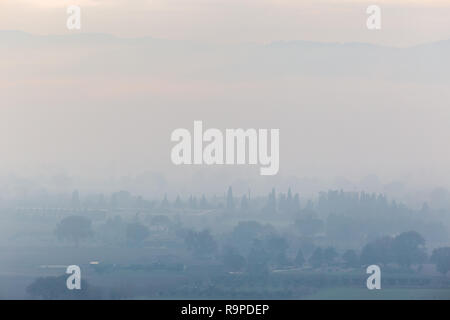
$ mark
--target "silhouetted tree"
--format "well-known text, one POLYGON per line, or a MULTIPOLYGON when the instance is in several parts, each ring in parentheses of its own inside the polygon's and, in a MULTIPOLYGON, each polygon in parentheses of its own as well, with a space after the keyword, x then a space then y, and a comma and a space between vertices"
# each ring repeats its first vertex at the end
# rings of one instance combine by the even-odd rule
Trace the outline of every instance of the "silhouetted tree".
POLYGON ((307 215, 301 218, 297 219, 295 223, 298 229, 302 235, 307 236, 313 236, 323 231, 324 227, 324 224, 322 220, 317 218, 312 214, 307 214, 307 215))
POLYGON ((436 270, 443 274, 444 275, 446 275, 449 270, 450 272, 450 247, 442 247, 440 248, 434 249, 430 260, 436 265, 436 270))
POLYGON ((200 208, 203 209, 208 209, 209 205, 206 198, 204 194, 203 194, 201 199, 200 202, 200 208))
POLYGON ((142 243, 149 235, 150 233, 148 227, 138 222, 136 222, 127 225, 126 234, 127 243, 130 245, 138 245, 142 243))
POLYGON ((268 224, 267 225, 263 225, 256 221, 241 221, 234 228, 231 234, 232 241, 236 244, 236 246, 240 248, 244 247, 246 249, 250 249, 251 246, 256 239, 260 240, 271 234, 275 232, 274 227, 268 224))
POLYGON ((299 200, 299 196, 297 193, 293 198, 291 188, 290 189, 289 187, 288 192, 286 197, 283 195, 280 196, 279 205, 280 210, 284 211, 285 213, 292 214, 297 213, 300 209, 299 200))
POLYGON ((357 267, 358 265, 358 257, 355 251, 353 250, 348 250, 343 254, 342 258, 346 267, 357 267))
POLYGON ((226 206, 227 210, 232 211, 234 210, 234 202, 232 190, 231 185, 228 189, 227 194, 227 201, 226 206))
POLYGON ((165 194, 163 199, 161 203, 161 208, 167 210, 165 209, 169 209, 170 205, 169 200, 168 202, 167 194, 165 194))
POLYGON ((304 265, 305 261, 304 254, 303 256, 303 251, 299 248, 298 250, 294 261, 295 265, 299 267, 304 265))
POLYGON ((289 208, 286 198, 287 197, 283 194, 281 192, 278 197, 278 207, 279 211, 284 213, 288 212, 289 208))
POLYGON ((178 208, 178 209, 183 207, 183 204, 180 197, 179 196, 178 194, 174 203, 174 207, 177 208, 178 208))
POLYGON ((191 195, 189 199, 189 207, 192 209, 197 209, 197 201, 196 197, 194 197, 191 195))
POLYGON ((272 235, 265 239, 264 243, 264 247, 269 257, 270 261, 275 265, 279 266, 283 266, 288 264, 288 260, 286 255, 286 251, 289 247, 287 242, 285 238, 277 236, 272 235))
POLYGON ((228 271, 232 271, 235 272, 243 270, 244 267, 246 262, 245 258, 241 255, 239 253, 236 249, 228 247, 229 248, 226 248, 224 253, 223 258, 224 265, 228 271))
POLYGON ((300 194, 296 193, 293 199, 292 208, 292 213, 297 213, 300 209, 300 200, 299 195, 300 194))
POLYGON ((217 246, 216 242, 208 230, 204 230, 199 232, 196 232, 191 230, 186 234, 185 241, 188 249, 192 251, 195 255, 203 257, 208 256, 212 254, 216 251, 217 246))
POLYGON ((91 226, 91 222, 88 218, 81 216, 68 216, 60 221, 56 228, 55 232, 58 239, 65 240, 73 241, 78 246, 80 240, 84 239, 93 235, 92 227, 91 226))
POLYGON ((393 238, 388 236, 376 240, 365 245, 362 250, 360 258, 362 264, 366 265, 377 264, 386 264, 393 261, 392 252, 392 244, 393 238))
POLYGON ((404 267, 409 267, 413 264, 418 264, 424 262, 426 258, 425 247, 424 249, 425 242, 424 238, 417 232, 413 231, 404 232, 395 237, 392 243, 392 253, 394 257, 394 261, 400 265, 404 267))
POLYGON ((268 264, 270 260, 270 256, 266 251, 263 246, 261 240, 254 240, 254 244, 249 253, 247 260, 247 270, 250 275, 257 276, 262 276, 267 274, 269 270, 268 268, 268 264))
POLYGON ((308 260, 309 264, 315 268, 317 268, 323 265, 324 264, 323 249, 319 247, 315 249, 313 253, 308 260))
POLYGON ((272 214, 276 213, 277 206, 275 189, 273 188, 271 192, 268 196, 267 199, 267 203, 263 210, 264 213, 268 214, 272 214))
POLYGON ((241 203, 241 210, 248 210, 249 206, 247 197, 245 194, 242 196, 241 203))
POLYGON ((291 189, 290 187, 288 190, 286 201, 287 203, 286 202, 287 208, 287 210, 290 214, 292 211, 293 199, 291 189))
POLYGON ((323 262, 328 265, 333 265, 335 264, 335 260, 338 256, 338 255, 335 248, 331 247, 328 247, 323 250, 323 262))

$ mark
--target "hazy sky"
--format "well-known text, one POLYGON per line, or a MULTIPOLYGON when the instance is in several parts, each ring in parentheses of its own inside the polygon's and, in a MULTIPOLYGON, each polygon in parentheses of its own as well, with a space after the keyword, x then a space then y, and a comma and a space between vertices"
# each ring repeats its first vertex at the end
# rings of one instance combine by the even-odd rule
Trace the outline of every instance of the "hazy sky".
POLYGON ((172 41, 118 39, 96 35, 89 37, 28 37, 20 33, 0 32, 0 180, 11 172, 26 177, 42 173, 51 178, 55 187, 76 188, 77 184, 69 184, 64 177, 83 176, 87 179, 129 176, 145 190, 164 192, 165 181, 159 173, 180 181, 193 174, 191 183, 181 182, 182 187, 203 190, 214 184, 219 191, 228 183, 251 178, 256 186, 270 186, 284 178, 286 187, 295 185, 294 177, 345 178, 357 181, 374 173, 385 182, 402 180, 420 187, 450 186, 450 153, 447 146, 450 139, 449 42, 416 48, 398 49, 336 44, 324 45, 276 42, 297 40, 380 43, 399 47, 450 39, 450 1, 382 1, 382 31, 368 31, 365 26, 367 1, 342 1, 164 0, 106 0, 64 1, 0 0, 0 30, 19 30, 34 34, 70 34, 66 29, 66 4, 82 5, 82 32, 105 33, 126 37, 152 36, 172 41), (259 167, 224 168, 175 167, 170 161, 170 132, 181 127, 191 129, 194 120, 203 120, 206 127, 224 128, 280 128, 280 174, 266 179, 258 175, 259 167), (147 188, 146 179, 156 182, 153 189, 147 188))
POLYGON ((219 42, 239 42, 243 41, 266 42, 281 40, 304 40, 346 42, 351 41, 378 43, 401 46, 446 39, 450 39, 450 0, 382 0, 378 1, 354 0, 341 1, 335 0, 132 0, 1 0, 0 5, 0 30, 19 30, 41 34, 61 34, 69 32, 65 29, 66 6, 76 4, 82 6, 82 32, 108 33, 126 37, 147 36, 175 39, 190 39, 219 42), (371 32, 366 29, 366 7, 372 4, 379 4, 382 9, 382 31, 371 32))

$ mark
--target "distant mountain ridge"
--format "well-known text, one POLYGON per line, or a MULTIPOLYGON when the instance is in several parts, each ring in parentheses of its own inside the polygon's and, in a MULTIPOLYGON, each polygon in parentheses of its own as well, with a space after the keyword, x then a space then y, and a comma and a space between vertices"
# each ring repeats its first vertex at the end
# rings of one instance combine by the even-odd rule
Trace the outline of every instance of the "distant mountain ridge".
MULTIPOLYGON (((37 50, 50 51, 52 55, 59 54, 66 62, 74 59, 72 51, 66 51, 72 47, 82 51, 89 48, 89 61, 79 65, 80 61, 76 60, 71 63, 76 72, 92 72, 104 70, 137 74, 154 73, 176 73, 185 77, 209 79, 212 77, 226 79, 237 78, 250 80, 256 78, 281 76, 359 77, 412 82, 450 82, 450 64, 448 60, 450 53, 450 40, 442 41, 404 48, 390 47, 373 44, 353 42, 345 43, 333 43, 302 41, 277 41, 267 44, 244 43, 236 44, 218 44, 179 40, 171 40, 147 37, 135 38, 122 38, 102 33, 84 33, 64 35, 34 35, 19 31, 0 31, 0 48, 5 52, 12 52, 16 50, 37 50)), ((45 61, 35 61, 40 64, 45 61)))

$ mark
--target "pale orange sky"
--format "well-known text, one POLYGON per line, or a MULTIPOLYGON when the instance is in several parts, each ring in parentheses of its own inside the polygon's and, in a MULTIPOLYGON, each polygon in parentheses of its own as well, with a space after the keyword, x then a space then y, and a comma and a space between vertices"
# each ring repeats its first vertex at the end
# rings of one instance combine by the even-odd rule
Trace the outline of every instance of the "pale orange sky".
MULTIPOLYGON (((10 41, 18 33, 0 33, 2 37, 0 56, 0 150, 4 151, 0 163, 0 175, 14 173, 25 176, 51 176, 61 173, 85 178, 88 186, 96 176, 100 180, 110 177, 137 176, 146 171, 160 172, 182 185, 190 185, 186 177, 193 176, 199 189, 211 185, 223 190, 223 182, 247 177, 260 179, 258 168, 217 168, 217 175, 199 168, 174 167, 170 160, 170 133, 177 128, 191 128, 193 120, 202 120, 208 128, 279 128, 282 133, 280 145, 280 177, 303 176, 324 179, 342 177, 356 181, 374 173, 383 181, 405 181, 418 187, 450 186, 450 155, 448 151, 450 110, 448 46, 436 44, 415 49, 395 50, 365 46, 318 46, 313 51, 282 45, 204 45, 159 41, 120 41, 101 36, 85 37, 85 41, 74 41, 70 39, 30 37, 34 42, 24 50, 23 41, 10 41), (196 175, 197 169, 209 179, 203 183, 196 175), (108 39, 98 43, 88 39, 108 39)), ((366 8, 373 1, 353 1, 319 0, 298 2, 283 0, 134 0, 80 1, 82 9, 82 32, 100 32, 126 37, 148 36, 209 42, 266 42, 284 40, 378 43, 399 46, 450 39, 450 6, 443 2, 382 1, 382 31, 369 31, 366 27, 366 8)), ((65 7, 54 1, 34 5, 31 0, 0 0, 0 30, 20 30, 35 34, 68 34, 65 7)), ((252 185, 273 186, 273 182, 259 180, 252 185)))
POLYGON ((151 36, 161 38, 206 41, 211 42, 256 42, 263 43, 281 40, 300 40, 342 42, 366 42, 397 46, 406 46, 446 39, 450 39, 450 0, 349 0, 345 1, 331 0, 309 0, 303 1, 283 0, 93 0, 1 0, 0 5, 0 30, 19 30, 37 34, 64 34, 69 32, 65 27, 66 15, 65 8, 73 3, 82 7, 82 32, 94 32, 107 33, 125 37, 151 36), (382 7, 382 30, 374 32, 368 31, 365 25, 366 17, 365 8, 373 3, 382 7))

